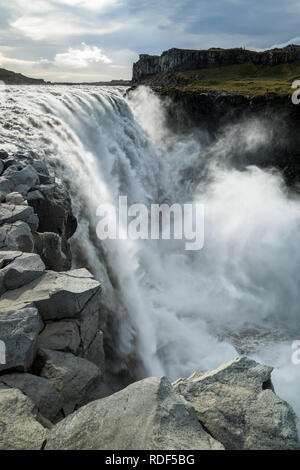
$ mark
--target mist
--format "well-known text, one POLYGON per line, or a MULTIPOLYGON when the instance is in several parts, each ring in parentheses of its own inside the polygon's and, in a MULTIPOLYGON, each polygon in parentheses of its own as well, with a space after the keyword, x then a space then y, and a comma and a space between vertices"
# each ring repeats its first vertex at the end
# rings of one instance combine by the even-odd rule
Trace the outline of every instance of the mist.
POLYGON ((124 99, 124 90, 87 87, 59 88, 49 87, 41 93, 38 88, 16 90, 5 104, 5 113, 1 114, 2 138, 8 150, 33 150, 49 161, 55 174, 69 189, 79 227, 72 241, 74 266, 87 266, 103 285, 103 327, 105 336, 109 380, 116 385, 150 375, 166 375, 171 379, 189 375, 197 369, 209 370, 241 354, 246 354, 274 366, 274 381, 279 395, 290 402, 300 415, 298 392, 300 381, 300 369, 291 362, 291 343, 300 337, 298 317, 300 290, 299 264, 300 218, 299 196, 288 191, 280 174, 274 170, 236 164, 246 152, 254 153, 268 147, 270 132, 264 124, 252 119, 224 129, 217 139, 212 139, 204 129, 198 128, 185 135, 176 135, 168 128, 164 103, 148 89, 141 87, 124 99), (99 240, 96 235, 97 209, 100 203, 117 205, 119 195, 127 195, 129 204, 140 203, 145 204, 178 203, 203 204, 205 208, 204 248, 190 253, 184 249, 185 240, 99 240))

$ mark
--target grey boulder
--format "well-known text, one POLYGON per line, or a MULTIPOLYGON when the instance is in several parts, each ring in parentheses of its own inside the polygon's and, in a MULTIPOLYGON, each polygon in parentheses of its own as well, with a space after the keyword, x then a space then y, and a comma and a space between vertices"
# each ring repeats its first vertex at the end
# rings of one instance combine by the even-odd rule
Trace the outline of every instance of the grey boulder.
POLYGON ((39 221, 37 216, 34 212, 33 208, 29 206, 23 205, 1 204, 0 209, 0 225, 13 223, 17 221, 21 221, 26 222, 33 231, 37 230, 38 225, 39 221))
POLYGON ((5 196, 13 191, 14 187, 14 185, 11 180, 10 180, 4 176, 0 176, 0 193, 1 193, 5 196))
POLYGON ((173 384, 176 391, 192 404, 196 411, 199 420, 213 437, 224 444, 226 449, 273 450, 300 449, 296 426, 297 417, 291 407, 284 401, 275 395, 271 381, 272 368, 259 364, 254 361, 244 357, 232 361, 223 365, 217 369, 206 373, 197 372, 187 379, 180 379, 173 384))
POLYGON ((14 373, 0 376, 0 382, 8 387, 18 389, 22 392, 34 402, 38 410, 41 414, 52 422, 54 422, 62 406, 61 397, 50 381, 45 378, 26 373, 14 373))
POLYGON ((206 432, 198 421, 194 409, 181 396, 176 393, 167 379, 163 378, 148 378, 133 384, 119 392, 107 398, 89 403, 56 425, 51 431, 45 449, 99 450, 97 449, 121 450, 222 450, 223 446, 214 439, 206 432))
POLYGON ((2 293, 6 290, 11 290, 16 289, 27 284, 41 276, 45 270, 45 266, 38 254, 30 253, 23 253, 12 251, 5 252, 6 251, 0 251, 0 267, 2 262, 6 265, 0 271, 0 292, 2 293), (8 260, 9 255, 11 258, 8 260))
POLYGON ((29 226, 24 222, 18 221, 11 224, 4 224, 0 229, 0 250, 18 250, 26 252, 33 252, 35 247, 34 242, 34 238, 29 226))
POLYGON ((21 185, 25 185, 31 188, 32 187, 37 184, 39 180, 38 175, 36 171, 31 165, 27 165, 19 170, 14 169, 16 168, 10 167, 5 171, 4 176, 9 179, 13 183, 14 187, 21 185))
POLYGON ((84 400, 86 392, 90 390, 95 382, 95 386, 100 376, 100 371, 95 365, 84 359, 77 357, 72 354, 44 349, 40 349, 38 355, 36 367, 39 367, 38 374, 42 377, 48 379, 60 395, 62 403, 62 408, 65 415, 72 413, 76 407, 80 406, 80 402, 84 400))
POLYGON ((35 244, 35 248, 36 252, 40 255, 46 265, 47 269, 61 272, 71 269, 71 253, 70 248, 68 242, 57 234, 53 232, 45 232, 43 233, 34 233, 35 244))
POLYGON ((26 308, 18 310, 16 308, 12 310, 0 311, 0 340, 6 345, 6 359, 4 364, 0 364, 0 371, 8 370, 23 371, 28 371, 33 363, 37 350, 37 343, 40 326, 38 311, 34 308, 26 308))
POLYGON ((48 431, 38 420, 38 415, 36 407, 32 400, 24 395, 19 389, 0 388, 0 450, 37 450, 41 449, 47 437, 48 431))
POLYGON ((3 149, 0 149, 0 159, 3 160, 7 159, 9 156, 8 152, 3 149))
POLYGON ((86 269, 80 269, 67 272, 55 273, 57 272, 47 271, 40 277, 24 287, 11 291, 7 292, 1 297, 0 304, 0 310, 4 308, 7 309, 17 305, 21 307, 34 304, 38 308, 39 312, 44 320, 54 320, 70 318, 80 318, 83 314, 87 316, 95 312, 99 312, 99 297, 101 293, 101 288, 99 282, 91 278, 91 274, 86 269))
POLYGON ((39 336, 39 346, 42 348, 61 351, 66 352, 70 352, 77 355, 80 345, 81 341, 79 328, 76 321, 69 320, 71 321, 64 321, 52 322, 47 324, 42 332, 39 336))
POLYGON ((13 193, 9 193, 6 197, 6 203, 16 204, 17 205, 19 204, 24 205, 25 203, 24 197, 18 192, 11 192, 13 193))

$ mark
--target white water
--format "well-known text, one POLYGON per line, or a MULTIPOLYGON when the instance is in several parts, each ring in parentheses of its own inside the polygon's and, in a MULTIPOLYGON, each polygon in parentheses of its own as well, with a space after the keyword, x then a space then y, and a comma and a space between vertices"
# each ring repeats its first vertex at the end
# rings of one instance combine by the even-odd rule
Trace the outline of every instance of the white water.
POLYGON ((297 395, 300 383, 300 367, 291 363, 291 341, 300 338, 299 318, 300 282, 300 204, 297 197, 288 195, 279 175, 252 167, 243 172, 224 165, 224 161, 230 161, 232 151, 254 151, 267 143, 268 135, 261 123, 251 122, 227 129, 221 138, 204 151, 203 146, 210 141, 203 131, 183 138, 173 134, 166 128, 163 105, 147 89, 139 89, 126 103, 121 89, 81 87, 8 87, 2 100, 0 120, 0 146, 9 150, 33 150, 46 159, 70 191, 79 226, 72 242, 75 264, 87 266, 104 285, 103 305, 104 327, 112 352, 109 368, 112 374, 128 373, 135 377, 167 374, 171 379, 188 375, 196 369, 210 369, 238 355, 228 339, 219 340, 221 335, 227 337, 238 331, 253 330, 269 333, 267 345, 261 344, 254 353, 256 358, 276 366, 274 381, 278 394, 290 401, 300 416, 300 401, 297 395), (182 203, 199 201, 205 204, 205 247, 199 252, 184 251, 184 242, 136 241, 98 241, 94 233, 97 224, 96 209, 100 203, 117 203, 119 195, 128 195, 128 203, 182 203))

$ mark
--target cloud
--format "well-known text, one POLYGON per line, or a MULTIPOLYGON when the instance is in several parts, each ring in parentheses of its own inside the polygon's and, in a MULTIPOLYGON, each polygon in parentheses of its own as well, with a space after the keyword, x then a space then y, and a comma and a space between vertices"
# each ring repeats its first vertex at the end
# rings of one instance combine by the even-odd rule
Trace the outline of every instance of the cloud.
POLYGON ((1 51, 0 53, 0 66, 3 67, 11 65, 18 66, 16 65, 23 66, 30 66, 34 65, 38 63, 37 61, 24 60, 22 59, 12 58, 5 56, 1 51))
POLYGON ((108 23, 106 26, 97 28, 92 26, 88 23, 81 19, 69 14, 57 15, 52 14, 46 17, 32 16, 24 16, 10 23, 11 27, 17 30, 34 41, 46 40, 50 40, 57 37, 74 36, 91 34, 98 35, 108 34, 117 31, 122 25, 119 23, 108 23))
POLYGON ((76 7, 83 8, 94 11, 102 11, 107 10, 113 8, 122 4, 121 0, 55 0, 55 4, 56 3, 67 5, 72 7, 76 7))
POLYGON ((86 68, 92 63, 96 63, 101 62, 105 64, 109 64, 113 61, 105 55, 99 47, 95 46, 89 46, 82 42, 82 47, 77 49, 73 48, 69 48, 67 52, 65 53, 56 54, 54 61, 54 64, 59 67, 73 68, 78 69, 82 68, 86 68))
POLYGON ((248 48, 262 50, 270 47, 274 44, 286 44, 291 36, 295 38, 292 42, 299 42, 299 0, 270 0, 266 2, 258 0, 89 0, 9 0, 9 2, 0 1, 0 38, 5 47, 0 45, 2 53, 2 63, 25 74, 33 74, 48 79, 60 80, 62 76, 85 81, 98 79, 119 78, 130 78, 132 65, 139 53, 159 54, 163 51, 172 47, 195 49, 208 48, 213 46, 232 47, 244 46, 248 48), (83 42, 89 44, 88 49, 78 45, 83 42))

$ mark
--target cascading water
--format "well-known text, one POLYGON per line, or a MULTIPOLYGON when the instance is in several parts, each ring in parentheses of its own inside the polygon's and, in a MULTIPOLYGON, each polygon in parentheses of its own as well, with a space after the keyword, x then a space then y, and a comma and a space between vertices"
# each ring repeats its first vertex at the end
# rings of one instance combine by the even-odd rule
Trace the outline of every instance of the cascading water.
POLYGON ((87 266, 103 284, 103 315, 110 374, 116 377, 137 378, 148 375, 166 375, 173 379, 190 374, 196 369, 210 369, 236 356, 237 352, 231 344, 240 341, 244 347, 258 343, 252 353, 255 358, 275 365, 274 382, 279 395, 288 400, 300 415, 300 404, 296 394, 300 384, 300 367, 291 363, 291 341, 300 339, 298 321, 300 293, 300 204, 297 197, 289 195, 279 175, 252 167, 240 171, 224 163, 229 162, 232 152, 252 150, 267 144, 267 133, 260 123, 252 122, 227 129, 217 142, 209 143, 209 137, 199 130, 188 136, 174 135, 166 126, 163 104, 148 89, 140 88, 124 100, 122 89, 90 87, 50 87, 8 87, 1 103, 1 147, 11 150, 34 151, 52 166, 57 177, 68 187, 79 226, 72 242, 74 265, 87 266), (173 203, 202 202, 205 206, 205 243, 202 251, 190 252, 184 250, 184 241, 136 240, 99 240, 96 235, 97 218, 96 211, 99 204, 109 203, 117 206, 119 195, 127 195, 129 204, 173 203))

